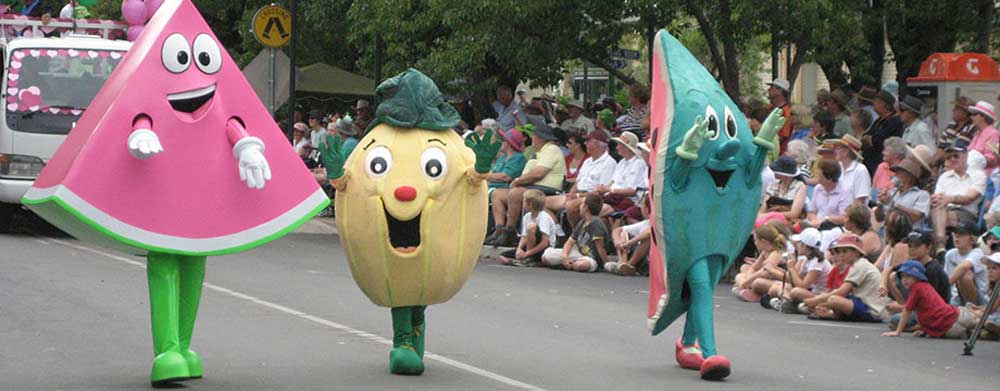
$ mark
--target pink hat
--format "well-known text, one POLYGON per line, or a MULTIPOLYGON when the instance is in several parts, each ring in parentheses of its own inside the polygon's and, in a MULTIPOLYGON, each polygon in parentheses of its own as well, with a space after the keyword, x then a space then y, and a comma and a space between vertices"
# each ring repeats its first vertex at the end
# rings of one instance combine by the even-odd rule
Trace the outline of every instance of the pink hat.
POLYGON ((982 114, 990 118, 995 121, 996 117, 995 110, 993 105, 985 101, 979 101, 973 106, 968 106, 970 112, 982 114))
POLYGON ((307 125, 301 122, 296 122, 293 126, 296 131, 300 131, 304 132, 308 130, 307 125))
POLYGON ((506 141, 511 144, 512 148, 519 152, 524 152, 524 147, 525 137, 523 133, 516 129, 511 129, 507 131, 498 131, 497 133, 506 141))

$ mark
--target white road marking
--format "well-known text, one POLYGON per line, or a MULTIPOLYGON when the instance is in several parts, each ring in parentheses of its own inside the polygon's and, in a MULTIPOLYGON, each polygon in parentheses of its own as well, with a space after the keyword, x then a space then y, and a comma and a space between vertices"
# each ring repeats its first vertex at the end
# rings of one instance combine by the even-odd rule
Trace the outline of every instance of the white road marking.
POLYGON ((815 326, 826 327, 849 328, 855 329, 878 330, 889 330, 884 327, 878 327, 862 326, 849 324, 839 323, 832 321, 787 321, 788 324, 806 325, 815 326))
MULTIPOLYGON (((377 335, 297 310, 220 286, 205 282, 203 286, 207 289, 247 301, 290 315, 351 334, 370 341, 392 347, 392 341, 377 335)), ((425 351, 425 358, 431 359, 464 371, 522 389, 542 391, 543 388, 512 379, 502 375, 468 364, 440 355, 425 351)), ((58 239, 50 239, 50 241, 67 247, 89 252, 145 269, 145 262, 139 261, 58 239)), ((37 239, 41 241, 46 242, 45 240, 37 239)))

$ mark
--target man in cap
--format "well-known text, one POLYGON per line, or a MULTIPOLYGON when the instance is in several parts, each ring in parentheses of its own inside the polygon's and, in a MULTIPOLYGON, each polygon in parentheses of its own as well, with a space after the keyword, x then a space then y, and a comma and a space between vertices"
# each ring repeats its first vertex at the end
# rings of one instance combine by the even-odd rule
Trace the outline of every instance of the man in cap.
POLYGON ((847 107, 849 99, 842 90, 838 89, 833 91, 823 103, 823 107, 827 113, 834 118, 835 124, 833 128, 833 132, 837 137, 841 137, 851 131, 850 117, 848 113, 847 107))
POLYGON ((322 123, 323 117, 322 113, 319 110, 315 109, 308 112, 308 123, 310 130, 310 137, 311 145, 315 148, 319 148, 321 143, 326 143, 326 136, 328 132, 322 123))
POLYGON ((879 207, 884 213, 893 212, 906 214, 915 226, 921 226, 930 211, 930 193, 916 186, 924 171, 921 165, 913 159, 906 158, 890 168, 895 175, 895 189, 891 191, 882 191, 879 195, 879 207))
POLYGON ((913 96, 907 95, 899 102, 900 112, 899 116, 905 127, 902 137, 905 142, 910 146, 924 145, 930 148, 935 148, 934 140, 929 127, 920 117, 923 106, 923 101, 913 96))
POLYGON ((560 127, 569 134, 588 135, 595 129, 593 121, 589 118, 583 115, 584 107, 582 100, 573 100, 566 104, 566 107, 570 117, 561 123, 560 127))
POLYGON ((557 143, 558 139, 551 128, 543 122, 532 123, 534 129, 531 135, 532 145, 536 150, 535 157, 527 161, 522 172, 521 176, 511 181, 509 189, 495 189, 492 194, 492 208, 496 229, 501 230, 495 240, 487 244, 499 246, 516 246, 517 240, 517 232, 516 225, 521 216, 524 191, 535 189, 542 191, 546 196, 557 195, 561 193, 561 188, 566 172, 565 159, 557 143))
POLYGON ((496 114, 496 118, 502 129, 506 130, 511 129, 526 123, 525 114, 518 103, 514 101, 513 92, 510 86, 504 85, 499 85, 496 90, 496 100, 492 102, 492 106, 496 114))
POLYGON ((949 283, 951 285, 950 304, 958 306, 969 304, 984 305, 987 297, 987 287, 988 283, 985 266, 982 262, 984 255, 981 249, 975 246, 980 229, 975 219, 961 219, 955 226, 950 229, 955 246, 944 255, 944 270, 949 276, 949 283))
POLYGON ((945 150, 947 146, 952 144, 960 137, 971 140, 975 137, 978 131, 972 122, 970 107, 975 104, 969 97, 958 97, 954 103, 952 113, 953 121, 948 124, 940 134, 937 143, 935 162, 934 167, 940 166, 944 161, 946 155, 945 150))
POLYGON ((884 142, 887 138, 895 136, 901 137, 903 132, 903 124, 895 110, 896 99, 890 92, 884 91, 880 91, 874 100, 873 105, 878 117, 871 126, 868 132, 862 139, 863 145, 862 152, 865 164, 870 172, 874 172, 881 161, 884 147, 884 142))
POLYGON ((546 198, 546 208, 553 211, 558 215, 564 209, 571 227, 576 225, 580 218, 579 206, 584 202, 584 197, 587 193, 596 191, 602 186, 610 185, 616 170, 616 162, 608 152, 609 137, 603 130, 597 129, 585 136, 585 146, 588 157, 583 162, 578 172, 576 181, 566 194, 551 196, 546 198))
POLYGON ((788 100, 791 86, 787 79, 777 78, 768 84, 768 96, 770 103, 768 108, 768 112, 772 111, 776 108, 782 109, 782 115, 785 119, 784 126, 779 130, 778 135, 780 142, 780 154, 784 153, 788 142, 791 137, 793 129, 793 123, 791 119, 791 107, 788 100))
POLYGON ((932 214, 934 226, 935 239, 939 249, 943 249, 946 238, 945 233, 947 227, 952 227, 961 220, 977 221, 978 217, 978 207, 979 201, 985 192, 986 184, 986 177, 981 171, 968 171, 968 140, 960 139, 946 148, 946 158, 945 165, 948 169, 939 176, 934 192, 931 197, 932 214))

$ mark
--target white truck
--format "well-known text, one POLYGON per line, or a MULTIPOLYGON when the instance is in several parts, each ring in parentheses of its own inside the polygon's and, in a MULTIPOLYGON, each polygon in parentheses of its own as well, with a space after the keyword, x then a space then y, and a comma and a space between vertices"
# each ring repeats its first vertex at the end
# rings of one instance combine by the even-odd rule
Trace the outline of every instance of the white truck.
POLYGON ((12 216, 20 209, 20 199, 32 185, 39 173, 58 148, 132 44, 124 39, 116 40, 108 37, 123 36, 124 23, 105 21, 81 21, 53 20, 46 24, 36 19, 3 17, 0 21, 0 51, 3 61, 2 94, 3 100, 0 104, 0 233, 10 228, 12 216))

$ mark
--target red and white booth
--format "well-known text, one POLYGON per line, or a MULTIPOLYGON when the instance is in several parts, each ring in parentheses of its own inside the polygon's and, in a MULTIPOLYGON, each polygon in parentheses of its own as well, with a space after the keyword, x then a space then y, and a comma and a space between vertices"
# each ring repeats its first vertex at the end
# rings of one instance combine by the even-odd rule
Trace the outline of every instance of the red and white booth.
POLYGON ((990 57, 981 53, 934 53, 922 63, 918 76, 906 79, 909 93, 922 99, 925 103, 924 110, 927 115, 937 119, 938 126, 942 127, 952 120, 952 108, 957 98, 963 96, 969 97, 974 101, 983 100, 994 105, 998 104, 998 94, 1000 94, 1000 66, 990 57))

